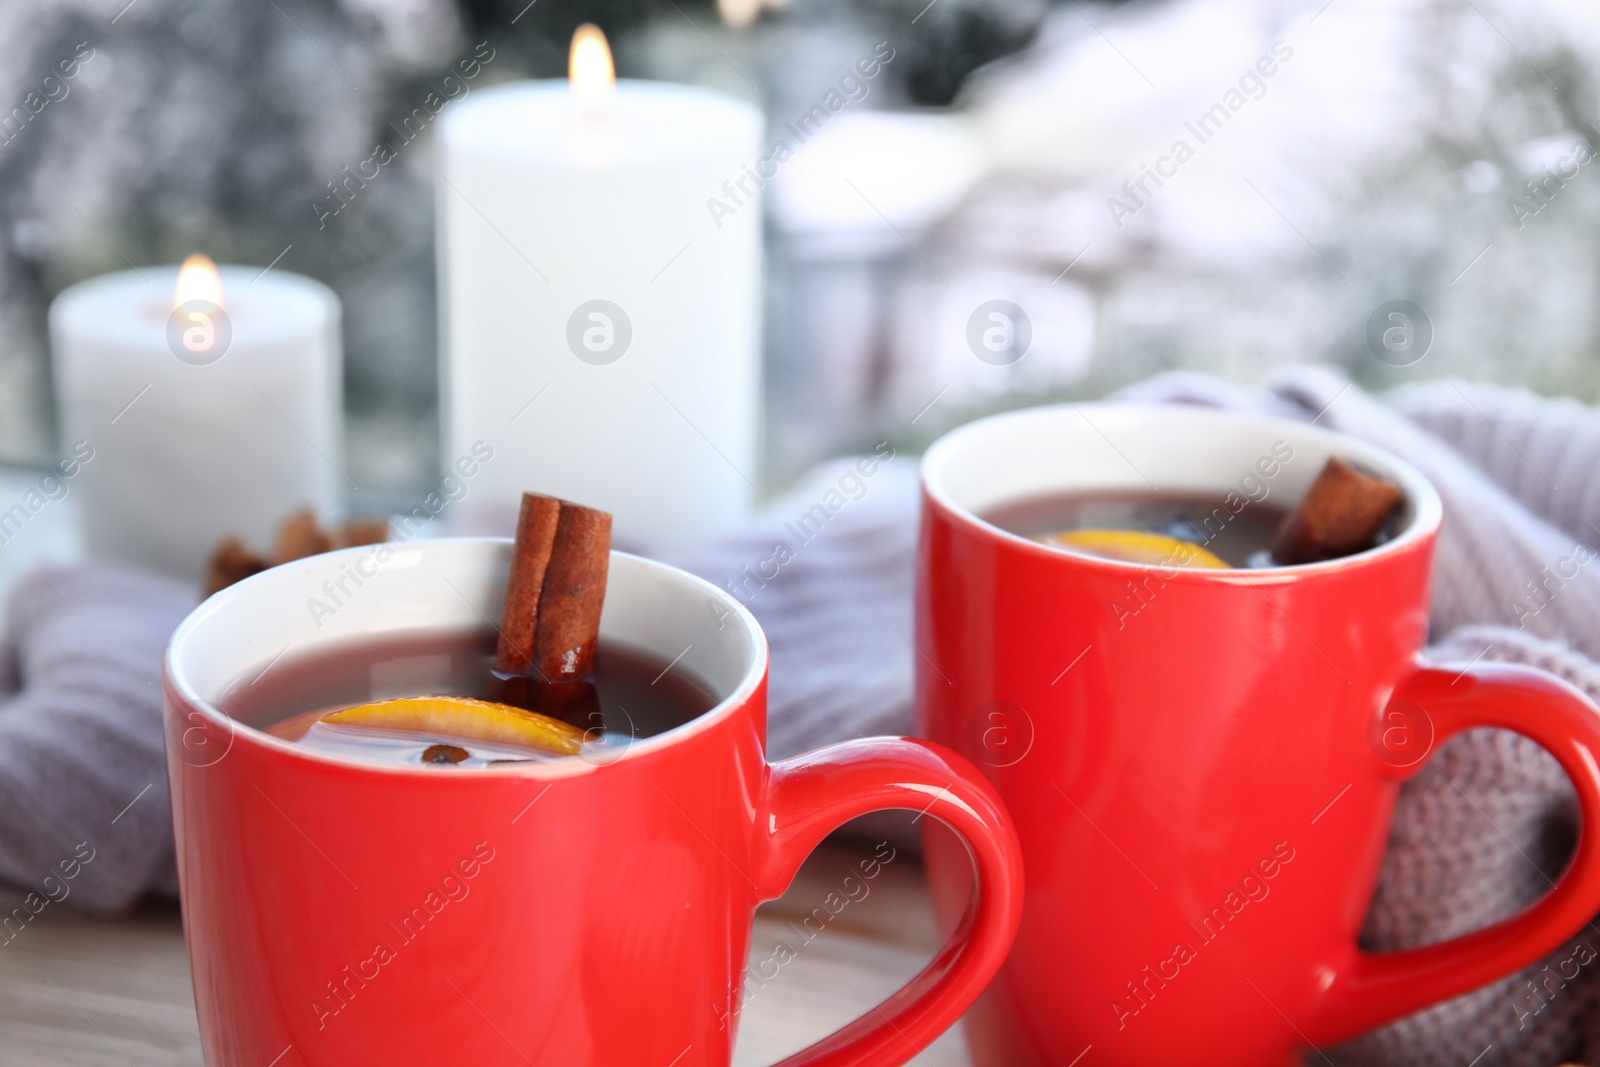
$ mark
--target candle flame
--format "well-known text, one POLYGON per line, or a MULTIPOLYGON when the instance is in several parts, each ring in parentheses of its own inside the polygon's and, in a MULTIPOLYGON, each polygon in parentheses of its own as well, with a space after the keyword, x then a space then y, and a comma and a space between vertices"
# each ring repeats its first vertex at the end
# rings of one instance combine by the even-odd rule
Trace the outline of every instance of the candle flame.
POLYGON ((764 7, 762 0, 717 0, 717 9, 724 23, 734 28, 744 28, 754 23, 764 7))
POLYGON ((595 24, 585 23, 574 32, 569 55, 569 79, 573 96, 585 107, 604 107, 613 95, 615 88, 615 71, 611 51, 604 33, 595 24))
POLYGON ((220 274, 214 262, 207 255, 196 253, 186 258, 179 271, 174 296, 174 308, 180 307, 187 302, 198 300, 206 301, 219 308, 223 306, 223 292, 220 274))

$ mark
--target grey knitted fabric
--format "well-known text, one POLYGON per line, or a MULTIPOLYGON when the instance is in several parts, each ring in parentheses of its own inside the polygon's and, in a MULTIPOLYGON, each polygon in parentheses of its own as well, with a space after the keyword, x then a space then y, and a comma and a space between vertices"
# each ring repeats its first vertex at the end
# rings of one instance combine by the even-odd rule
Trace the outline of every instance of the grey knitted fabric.
MULTIPOLYGON (((12 591, 0 646, 0 884, 6 916, 30 899, 35 908, 62 906, 97 912, 120 911, 147 891, 176 892, 161 720, 160 660, 171 631, 196 604, 193 590, 171 582, 106 567, 36 570, 12 591)), ((0 937, 19 936, 15 919, 0 937)))
POLYGON ((727 588, 758 617, 770 643, 769 753, 776 758, 792 756, 829 742, 854 737, 911 732, 913 558, 916 551, 917 466, 907 458, 880 461, 876 456, 825 463, 757 520, 717 540, 659 554, 665 559, 727 588))

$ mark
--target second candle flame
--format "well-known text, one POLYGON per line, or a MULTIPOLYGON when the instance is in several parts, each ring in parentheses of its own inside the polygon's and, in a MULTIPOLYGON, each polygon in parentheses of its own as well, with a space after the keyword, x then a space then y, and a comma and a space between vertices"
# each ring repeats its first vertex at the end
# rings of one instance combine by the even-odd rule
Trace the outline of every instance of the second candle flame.
POLYGON ((174 293, 174 309, 194 300, 206 301, 219 309, 223 304, 223 292, 220 274, 214 262, 207 255, 196 253, 189 256, 180 267, 174 293))
POLYGON ((604 33, 595 24, 585 23, 574 32, 569 55, 569 79, 573 97, 584 110, 600 109, 608 105, 615 92, 615 71, 611 51, 604 33))

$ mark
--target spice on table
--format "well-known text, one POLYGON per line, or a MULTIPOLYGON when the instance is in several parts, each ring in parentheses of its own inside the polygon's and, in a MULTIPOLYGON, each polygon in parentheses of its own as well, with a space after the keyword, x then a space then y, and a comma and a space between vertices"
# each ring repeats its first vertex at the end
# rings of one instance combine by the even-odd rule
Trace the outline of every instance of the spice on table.
POLYGON ((215 548, 204 569, 202 580, 202 599, 235 583, 271 567, 340 548, 382 543, 389 538, 388 521, 381 518, 366 518, 346 522, 330 531, 323 531, 310 509, 303 509, 288 516, 278 529, 272 554, 270 559, 251 549, 235 536, 228 536, 215 548))

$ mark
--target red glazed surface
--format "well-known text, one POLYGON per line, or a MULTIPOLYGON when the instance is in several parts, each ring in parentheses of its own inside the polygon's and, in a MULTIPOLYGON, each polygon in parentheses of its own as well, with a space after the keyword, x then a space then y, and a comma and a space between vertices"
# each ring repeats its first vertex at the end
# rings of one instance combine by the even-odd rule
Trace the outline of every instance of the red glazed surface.
POLYGON ((766 647, 753 620, 717 589, 661 565, 614 555, 605 635, 623 628, 635 643, 675 635, 716 646, 707 662, 728 699, 694 723, 636 745, 603 766, 575 758, 558 764, 461 772, 359 765, 314 755, 223 718, 206 696, 230 675, 217 656, 266 665, 287 635, 314 642, 415 625, 448 625, 489 609, 509 555, 508 542, 437 542, 397 550, 333 621, 336 635, 301 622, 305 593, 371 549, 332 554, 259 575, 204 604, 175 637, 166 673, 169 766, 186 928, 206 1062, 214 1067, 551 1064, 608 1067, 727 1065, 755 905, 782 892, 809 851, 835 826, 866 811, 909 807, 949 823, 969 842, 982 890, 950 944, 909 989, 846 1031, 784 1062, 790 1065, 901 1065, 950 1025, 987 983, 1009 948, 1021 905, 1020 865, 1014 833, 992 790, 961 757, 930 743, 892 739, 858 740, 769 767, 764 756, 766 647), (635 615, 660 610, 670 617, 642 621, 635 615))
MULTIPOLYGON (((979 761, 1014 815, 1028 868, 1023 922, 1007 965, 967 1019, 969 1041, 982 1067, 1205 1065, 1284 1067, 1301 1056, 1513 972, 1560 944, 1600 909, 1600 862, 1594 830, 1600 811, 1597 710, 1573 688, 1537 672, 1496 666, 1430 668, 1416 658, 1426 633, 1430 566, 1441 515, 1436 494, 1416 472, 1371 447, 1303 426, 1195 410, 1087 404, 1001 416, 958 431, 933 448, 925 463, 917 616, 919 731, 979 761), (1399 784, 1454 733, 1487 724, 1525 732, 1555 754, 1576 784, 1584 821, 1577 855, 1558 887, 1530 911, 1491 929, 1420 951, 1372 957, 1355 945, 1378 873, 1399 784), (1332 450, 1400 479, 1412 501, 1407 532, 1386 546, 1343 561, 1267 571, 1160 571, 1150 568, 1070 555, 1022 540, 981 522, 970 512, 1052 489, 1118 487, 1225 489, 1280 439, 1296 452, 1266 483, 1281 503, 1295 500, 1332 450)), ((928 833, 936 897, 950 914, 971 881, 948 833, 928 833)))

